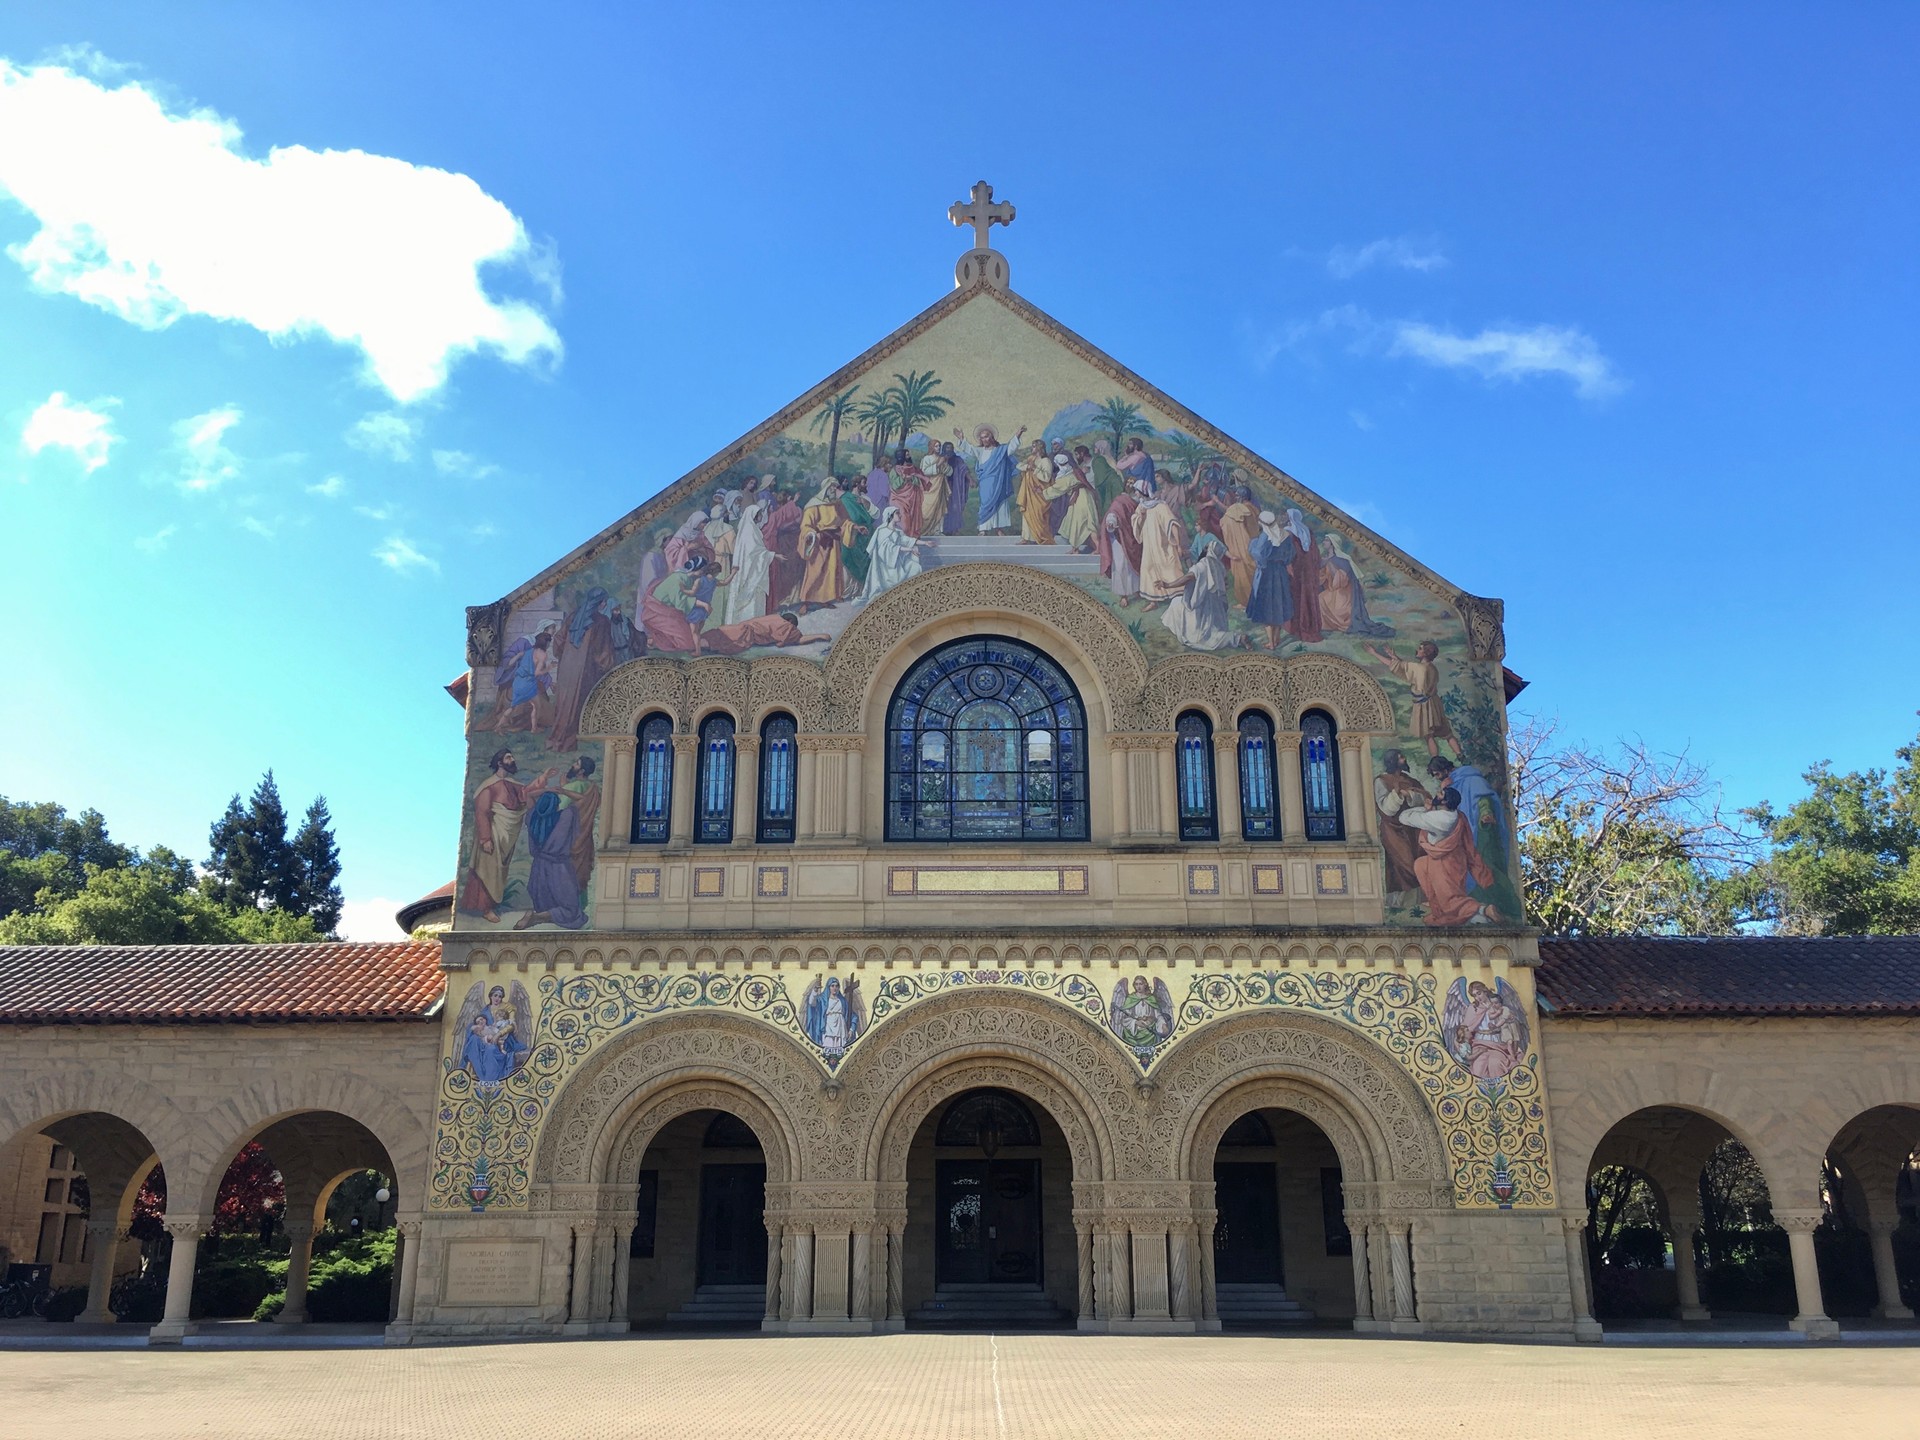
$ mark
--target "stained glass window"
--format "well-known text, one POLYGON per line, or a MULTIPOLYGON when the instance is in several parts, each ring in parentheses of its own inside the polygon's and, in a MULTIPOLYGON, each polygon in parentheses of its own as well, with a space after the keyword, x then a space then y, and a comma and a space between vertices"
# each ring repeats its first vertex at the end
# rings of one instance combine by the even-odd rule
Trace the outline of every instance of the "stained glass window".
POLYGON ((1242 838, 1248 841, 1270 841, 1280 838, 1280 830, 1272 721, 1265 713, 1251 709, 1241 717, 1238 727, 1238 755, 1242 838))
POLYGON ((1338 840, 1343 838, 1339 766, 1334 723, 1324 711, 1312 710, 1301 717, 1301 766, 1307 838, 1311 840, 1338 840))
POLYGON ((734 723, 729 715, 719 713, 709 716, 702 722, 699 730, 700 748, 696 792, 695 821, 692 837, 695 843, 723 844, 731 841, 733 832, 734 766, 734 723))
POLYGON ((796 723, 791 716, 776 713, 763 723, 759 779, 757 840, 762 843, 792 843, 796 832, 796 770, 797 764, 796 723))
POLYGON ((910 669, 896 690, 888 710, 886 835, 889 840, 993 842, 1088 839, 1086 731, 1081 700, 1063 671, 1040 651, 1021 642, 997 637, 975 637, 952 642, 927 654, 910 669))
POLYGON ((667 716, 656 714, 644 719, 639 728, 638 758, 634 791, 631 842, 637 844, 666 844, 669 838, 673 762, 672 723, 667 716))
POLYGON ((965 1147, 1036 1146, 1040 1144, 1040 1135, 1032 1114, 1020 1100, 1004 1090, 981 1089, 966 1093, 948 1108, 936 1128, 935 1145, 965 1147))
POLYGON ((1210 841, 1218 838, 1213 767, 1211 724, 1205 715, 1195 710, 1182 713, 1176 723, 1176 760, 1178 787, 1179 838, 1188 841, 1210 841))

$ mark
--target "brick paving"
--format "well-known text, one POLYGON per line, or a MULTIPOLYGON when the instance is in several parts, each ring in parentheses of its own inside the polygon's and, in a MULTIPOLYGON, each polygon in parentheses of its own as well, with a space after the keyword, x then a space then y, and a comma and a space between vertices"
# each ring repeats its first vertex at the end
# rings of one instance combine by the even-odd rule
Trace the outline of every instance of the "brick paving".
POLYGON ((1632 1350, 1324 1338, 913 1335, 857 1338, 656 1338, 408 1349, 0 1352, 0 1437, 195 1437, 231 1440, 422 1440, 426 1437, 728 1437, 739 1440, 1023 1440, 1038 1437, 1392 1437, 1549 1440, 1553 1437, 1829 1437, 1863 1440, 1920 1435, 1920 1368, 1911 1349, 1632 1350))

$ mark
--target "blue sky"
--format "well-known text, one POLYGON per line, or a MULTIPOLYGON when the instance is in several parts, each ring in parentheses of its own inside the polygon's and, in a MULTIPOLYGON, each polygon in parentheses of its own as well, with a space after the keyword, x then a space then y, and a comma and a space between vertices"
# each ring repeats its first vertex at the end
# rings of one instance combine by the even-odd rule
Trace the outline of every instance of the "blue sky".
POLYGON ((947 8, 32 4, 0 12, 0 600, 15 623, 16 682, 0 691, 0 793, 102 808, 120 839, 199 852, 225 798, 274 766, 294 806, 323 791, 335 811, 354 935, 452 874, 460 793, 460 712, 439 688, 463 669, 463 607, 504 594, 944 293, 963 240, 943 211, 982 175, 1020 209, 1004 245, 1016 290, 1466 589, 1508 601, 1509 663, 1534 683, 1520 704, 1595 742, 1630 734, 1709 763, 1733 804, 1791 800, 1809 761, 1881 765, 1916 728, 1920 416, 1916 380, 1920 12, 1909 6, 1318 7, 1065 5, 947 8))

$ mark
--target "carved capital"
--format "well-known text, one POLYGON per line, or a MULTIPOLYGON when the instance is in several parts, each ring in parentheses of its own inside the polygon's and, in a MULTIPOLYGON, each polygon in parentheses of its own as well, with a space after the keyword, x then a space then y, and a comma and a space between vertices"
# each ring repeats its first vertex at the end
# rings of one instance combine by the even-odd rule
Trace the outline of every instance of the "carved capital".
POLYGON ((205 1219, 198 1217, 188 1217, 179 1219, 167 1218, 163 1220, 163 1225, 169 1236, 176 1240, 196 1240, 208 1231, 209 1225, 205 1219))
POLYGON ((116 1219, 110 1218, 103 1219, 91 1218, 86 1223, 85 1229, 88 1235, 96 1245, 120 1237, 120 1228, 116 1219))
POLYGON ((1776 1223, 1789 1234, 1811 1234, 1820 1226, 1824 1219, 1824 1212, 1817 1211, 1791 1211, 1787 1212, 1775 1211, 1774 1216, 1776 1223))
POLYGON ((471 666, 498 665, 503 647, 504 628, 510 611, 507 602, 503 600, 486 605, 467 607, 467 663, 471 666))
POLYGON ((1143 731, 1128 732, 1110 732, 1106 737, 1109 750, 1129 751, 1134 750, 1150 751, 1169 750, 1174 746, 1175 738, 1173 732, 1143 731))
POLYGON ((1475 596, 1460 591, 1453 599, 1463 618, 1468 637, 1470 658, 1476 661, 1501 661, 1505 658, 1504 605, 1502 600, 1475 596))
POLYGON ((1590 1222, 1590 1216, 1584 1212, 1575 1214, 1564 1214, 1560 1216, 1564 1230, 1570 1234, 1577 1234, 1587 1229, 1590 1222))
POLYGON ((417 1216, 395 1220, 395 1230, 410 1243, 417 1239, 423 1228, 423 1220, 417 1216))
POLYGON ((316 1228, 311 1220, 290 1220, 283 1223, 281 1227, 290 1240, 302 1243, 310 1242, 315 1232, 316 1228))
POLYGON ((836 734, 802 733, 796 736, 797 747, 802 751, 827 752, 860 752, 866 749, 866 737, 862 734, 836 734))

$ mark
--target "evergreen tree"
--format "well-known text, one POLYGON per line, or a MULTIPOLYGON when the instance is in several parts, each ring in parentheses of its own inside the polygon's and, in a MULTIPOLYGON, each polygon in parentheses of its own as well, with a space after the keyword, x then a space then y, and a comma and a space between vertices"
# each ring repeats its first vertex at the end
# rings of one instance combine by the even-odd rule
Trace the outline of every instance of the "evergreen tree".
POLYGON ((239 872, 247 865, 247 814, 239 795, 235 792, 221 817, 209 828, 209 855, 202 887, 209 897, 224 905, 233 906, 247 902, 239 872))
POLYGON ((210 832, 207 891, 232 910, 268 907, 295 911, 299 885, 298 865, 287 834, 287 815, 272 770, 267 770, 244 808, 237 793, 210 832))
POLYGON ((343 899, 338 883, 340 868, 339 853, 331 827, 331 817, 324 796, 318 796, 309 808, 291 847, 297 882, 292 909, 311 918, 318 929, 330 935, 339 923, 343 899))

